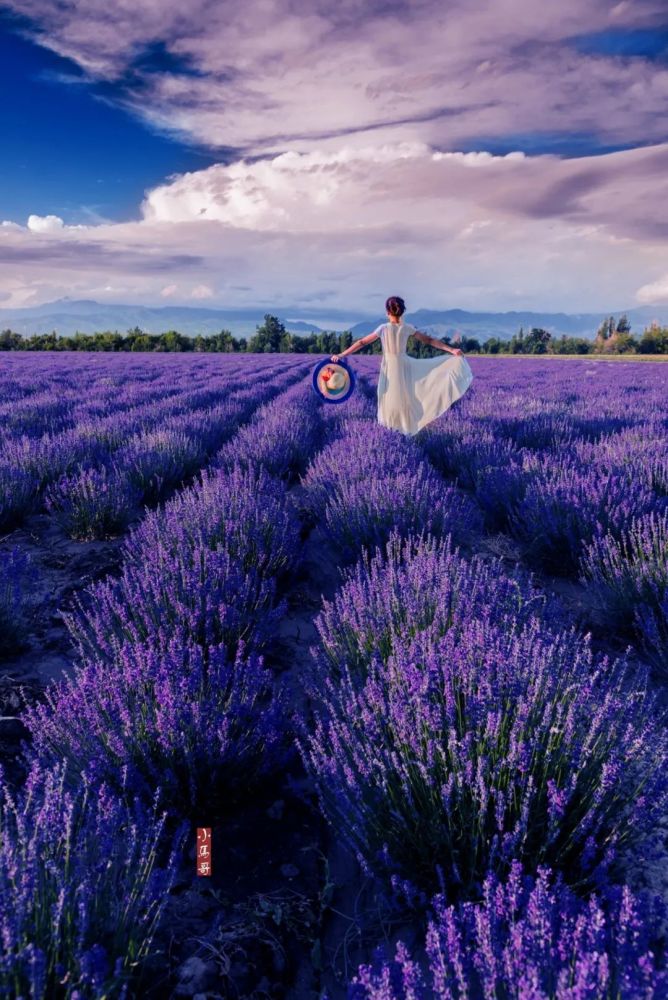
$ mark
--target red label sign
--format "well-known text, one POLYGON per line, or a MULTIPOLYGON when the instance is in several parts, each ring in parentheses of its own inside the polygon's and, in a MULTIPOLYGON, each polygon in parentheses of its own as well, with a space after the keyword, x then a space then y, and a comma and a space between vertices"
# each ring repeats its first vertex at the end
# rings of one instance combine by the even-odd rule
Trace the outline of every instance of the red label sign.
POLYGON ((211 876, 212 872, 211 828, 197 828, 196 855, 196 871, 198 876, 211 876))

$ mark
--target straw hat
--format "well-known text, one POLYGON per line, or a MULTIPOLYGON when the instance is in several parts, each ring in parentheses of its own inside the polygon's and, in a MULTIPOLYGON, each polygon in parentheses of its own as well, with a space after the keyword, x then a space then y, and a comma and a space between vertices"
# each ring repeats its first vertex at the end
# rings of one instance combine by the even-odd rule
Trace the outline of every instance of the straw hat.
POLYGON ((327 380, 327 388, 337 390, 342 388, 346 385, 347 380, 343 372, 339 370, 334 370, 327 380))

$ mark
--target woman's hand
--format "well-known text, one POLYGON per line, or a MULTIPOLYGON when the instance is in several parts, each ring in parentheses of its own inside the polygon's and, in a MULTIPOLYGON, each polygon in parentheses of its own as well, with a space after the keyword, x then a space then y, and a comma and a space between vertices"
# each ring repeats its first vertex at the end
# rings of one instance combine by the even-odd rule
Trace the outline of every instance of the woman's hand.
POLYGON ((451 352, 452 354, 458 356, 463 354, 463 353, 462 349, 458 348, 454 349, 452 349, 451 352))
POLYGON ((336 355, 332 355, 330 359, 333 362, 338 362, 340 356, 335 354, 336 355))

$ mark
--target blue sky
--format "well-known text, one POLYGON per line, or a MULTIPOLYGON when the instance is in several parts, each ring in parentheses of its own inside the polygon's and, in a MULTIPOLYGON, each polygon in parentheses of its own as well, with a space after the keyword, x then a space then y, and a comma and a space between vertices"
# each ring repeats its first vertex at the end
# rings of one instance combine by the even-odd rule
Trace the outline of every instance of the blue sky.
POLYGON ((124 301, 245 306, 259 300, 362 310, 400 285, 413 307, 600 309, 668 300, 668 16, 660 3, 567 0, 537 7, 531 0, 493 0, 475 11, 462 0, 444 11, 437 0, 331 4, 316 0, 300 9, 286 0, 233 4, 140 0, 70 0, 11 0, 0 4, 0 127, 4 138, 0 198, 0 305, 30 305, 65 295, 124 301))
POLYGON ((87 223, 100 217, 119 221, 135 218, 145 190, 163 181, 170 174, 203 168, 221 159, 205 147, 186 144, 150 128, 130 112, 114 104, 114 88, 109 88, 107 97, 99 93, 100 88, 86 82, 76 64, 19 35, 8 18, 0 18, 0 120, 0 132, 3 136, 2 181, 0 188, 0 217, 23 221, 30 213, 59 215, 72 223, 87 223))

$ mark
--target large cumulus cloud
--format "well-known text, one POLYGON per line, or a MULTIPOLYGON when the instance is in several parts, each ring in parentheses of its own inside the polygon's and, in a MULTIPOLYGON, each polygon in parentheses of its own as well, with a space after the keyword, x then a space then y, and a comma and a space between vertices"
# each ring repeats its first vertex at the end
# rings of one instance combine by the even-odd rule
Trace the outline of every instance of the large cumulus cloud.
POLYGON ((22 17, 23 31, 76 64, 100 97, 123 106, 152 125, 221 151, 221 164, 172 178, 148 191, 134 221, 73 227, 56 214, 9 220, 0 227, 1 291, 14 305, 68 293, 148 302, 163 298, 239 304, 306 302, 370 309, 391 290, 401 289, 413 305, 601 309, 662 299, 668 273, 668 140, 665 128, 668 84, 665 60, 615 54, 605 40, 661 29, 668 16, 659 0, 535 3, 531 0, 495 0, 476 5, 419 0, 295 4, 294 0, 195 0, 187 5, 170 0, 10 0, 3 5, 22 17), (586 155, 564 158, 543 151, 565 135, 582 142, 586 155), (508 155, 492 155, 495 145, 505 144, 508 155))
MULTIPOLYGON (((554 156, 528 157, 519 151, 505 156, 435 152, 420 142, 323 152, 289 153, 253 162, 241 161, 179 176, 147 193, 138 222, 73 227, 32 216, 29 226, 10 225, 0 228, 0 254, 5 284, 13 279, 16 296, 21 275, 48 270, 48 288, 73 293, 78 287, 113 288, 115 296, 196 298, 247 304, 259 300, 296 303, 327 298, 331 304, 366 309, 391 286, 407 290, 414 303, 482 308, 530 306, 579 309, 629 305, 640 285, 651 288, 668 270, 667 235, 661 207, 668 199, 668 145, 622 151, 607 156, 564 160, 554 156)), ((47 294, 44 285, 27 283, 31 294, 47 294)))

